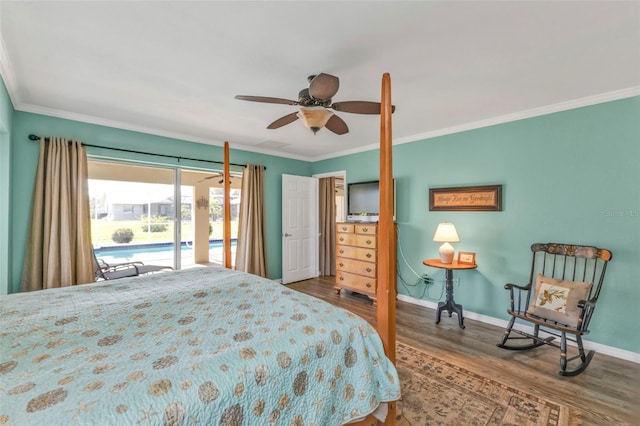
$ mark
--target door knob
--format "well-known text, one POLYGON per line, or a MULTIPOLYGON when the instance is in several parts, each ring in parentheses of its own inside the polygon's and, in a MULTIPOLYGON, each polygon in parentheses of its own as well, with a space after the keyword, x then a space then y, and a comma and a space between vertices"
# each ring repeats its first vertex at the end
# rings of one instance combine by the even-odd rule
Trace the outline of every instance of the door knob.
POLYGON ((284 236, 285 237, 289 237, 293 235, 291 234, 285 233, 284 236))

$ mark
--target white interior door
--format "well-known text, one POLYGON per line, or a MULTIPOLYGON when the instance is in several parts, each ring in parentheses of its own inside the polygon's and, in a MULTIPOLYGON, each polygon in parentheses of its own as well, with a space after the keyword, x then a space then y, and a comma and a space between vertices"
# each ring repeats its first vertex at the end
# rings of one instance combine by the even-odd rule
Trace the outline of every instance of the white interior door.
POLYGON ((318 227, 317 223, 318 207, 318 182, 316 178, 282 174, 282 280, 283 284, 302 280, 318 276, 318 227))

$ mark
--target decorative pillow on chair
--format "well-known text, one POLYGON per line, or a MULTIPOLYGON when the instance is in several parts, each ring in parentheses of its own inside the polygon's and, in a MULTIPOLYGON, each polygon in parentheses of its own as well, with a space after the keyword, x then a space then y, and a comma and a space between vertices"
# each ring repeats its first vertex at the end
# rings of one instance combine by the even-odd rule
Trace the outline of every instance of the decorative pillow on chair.
POLYGON ((580 311, 577 305, 579 300, 587 300, 592 286, 590 282, 567 281, 538 274, 535 287, 535 293, 528 309, 527 312, 542 318, 555 321, 569 326, 576 327, 578 322, 580 311))

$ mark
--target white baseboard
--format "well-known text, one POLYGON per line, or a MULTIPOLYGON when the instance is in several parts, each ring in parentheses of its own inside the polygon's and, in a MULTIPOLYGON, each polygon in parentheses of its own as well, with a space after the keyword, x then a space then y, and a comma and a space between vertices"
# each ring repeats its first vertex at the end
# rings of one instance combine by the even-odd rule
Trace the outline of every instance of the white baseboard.
MULTIPOLYGON (((583 338, 584 348, 596 351, 610 356, 640 364, 640 354, 633 352, 589 341, 583 338)), ((507 326, 508 321, 465 310, 464 317, 473 320, 503 328, 507 326)), ((396 299, 409 303, 422 306, 433 309, 437 309, 437 302, 433 302, 415 298, 406 295, 398 294, 396 299)), ((534 328, 517 323, 514 327, 520 330, 528 332, 532 332, 534 328)), ((502 337, 497 336, 496 340, 502 337)), ((571 341, 567 343, 573 344, 571 341)))

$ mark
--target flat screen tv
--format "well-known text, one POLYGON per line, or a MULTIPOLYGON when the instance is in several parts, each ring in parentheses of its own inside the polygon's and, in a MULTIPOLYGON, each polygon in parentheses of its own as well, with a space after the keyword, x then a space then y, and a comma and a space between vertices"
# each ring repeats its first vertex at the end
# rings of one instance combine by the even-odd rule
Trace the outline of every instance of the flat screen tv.
MULTIPOLYGON (((361 222, 377 222, 379 219, 379 181, 371 181, 352 183, 348 184, 347 189, 347 220, 361 222)), ((393 219, 395 220, 395 179, 393 180, 394 204, 394 215, 393 219)))

